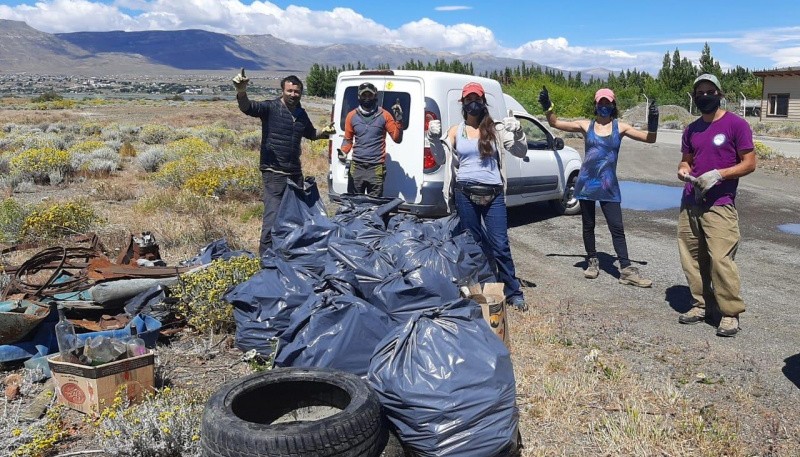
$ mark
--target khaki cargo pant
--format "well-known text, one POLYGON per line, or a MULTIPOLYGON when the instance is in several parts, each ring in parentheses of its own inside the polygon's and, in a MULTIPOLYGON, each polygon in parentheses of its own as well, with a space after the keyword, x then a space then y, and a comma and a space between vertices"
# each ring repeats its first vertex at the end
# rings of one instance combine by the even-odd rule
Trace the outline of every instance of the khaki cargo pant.
POLYGON ((376 164, 362 163, 354 161, 350 165, 348 176, 348 193, 355 194, 366 194, 373 197, 382 197, 383 193, 386 170, 385 164, 381 163, 376 164))
POLYGON ((740 239, 737 211, 733 205, 716 206, 706 209, 695 206, 682 205, 678 221, 678 242, 681 264, 688 282, 691 294, 699 307, 705 307, 708 298, 715 299, 723 316, 736 316, 745 311, 745 305, 740 295, 740 277, 735 258, 740 239))

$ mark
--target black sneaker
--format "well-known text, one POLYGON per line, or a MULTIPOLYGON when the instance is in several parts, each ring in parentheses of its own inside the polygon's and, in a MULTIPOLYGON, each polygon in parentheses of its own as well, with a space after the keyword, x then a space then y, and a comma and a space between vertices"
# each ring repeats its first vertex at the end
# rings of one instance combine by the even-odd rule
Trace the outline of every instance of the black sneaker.
POLYGON ((524 312, 528 310, 528 306, 525 301, 523 296, 516 296, 507 300, 507 305, 513 307, 519 311, 524 312))

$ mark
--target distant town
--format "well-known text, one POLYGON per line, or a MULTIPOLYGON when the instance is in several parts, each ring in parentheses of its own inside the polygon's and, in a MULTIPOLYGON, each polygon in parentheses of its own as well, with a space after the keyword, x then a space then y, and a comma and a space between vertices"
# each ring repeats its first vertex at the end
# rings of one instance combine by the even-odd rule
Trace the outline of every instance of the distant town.
MULTIPOLYGON (((77 75, 66 76, 41 75, 29 73, 5 74, 0 73, 0 96, 34 96, 47 92, 55 92, 70 98, 95 95, 129 97, 143 94, 162 97, 178 96, 201 97, 231 97, 236 94, 229 75, 194 75, 165 75, 151 76, 129 75, 97 77, 77 75)), ((248 93, 269 95, 278 94, 279 77, 254 78, 248 89, 248 93)))

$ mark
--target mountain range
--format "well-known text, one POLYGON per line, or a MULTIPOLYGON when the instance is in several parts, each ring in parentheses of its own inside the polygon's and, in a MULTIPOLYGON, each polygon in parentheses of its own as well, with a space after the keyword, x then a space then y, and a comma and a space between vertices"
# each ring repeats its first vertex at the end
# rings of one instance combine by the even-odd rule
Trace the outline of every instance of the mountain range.
MULTIPOLYGON (((307 46, 293 44, 269 35, 230 35, 201 30, 80 32, 51 34, 34 29, 24 22, 0 19, 0 74, 27 72, 50 75, 71 75, 78 74, 98 76, 174 74, 178 73, 230 71, 243 67, 253 71, 306 73, 314 63, 338 67, 359 62, 370 68, 383 64, 396 67, 410 61, 433 62, 437 60, 471 62, 476 74, 520 66, 541 66, 535 62, 476 53, 463 55, 392 45, 337 44, 324 46, 307 46)), ((604 79, 610 71, 603 69, 589 69, 581 72, 584 79, 591 75, 604 79)))

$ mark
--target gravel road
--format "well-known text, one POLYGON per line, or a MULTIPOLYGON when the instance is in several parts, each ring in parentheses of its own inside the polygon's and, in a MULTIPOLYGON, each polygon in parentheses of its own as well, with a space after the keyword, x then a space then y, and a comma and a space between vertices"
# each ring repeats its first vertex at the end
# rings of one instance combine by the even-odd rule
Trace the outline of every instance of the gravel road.
MULTIPOLYGON (((653 288, 643 289, 619 284, 611 240, 602 213, 598 210, 597 241, 601 265, 601 276, 594 280, 583 279, 582 270, 584 264, 580 217, 555 216, 544 204, 510 210, 512 250, 519 276, 535 283, 536 287, 527 289, 526 294, 532 304, 557 301, 570 307, 572 329, 587 341, 596 341, 613 345, 613 341, 624 339, 627 344, 613 346, 627 359, 634 370, 652 378, 671 379, 694 378, 699 372, 721 384, 740 387, 754 398, 758 409, 775 412, 797 426, 800 415, 800 321, 797 301, 800 296, 800 236, 778 231, 777 226, 783 224, 800 224, 800 178, 797 173, 787 176, 777 171, 760 169, 740 181, 737 203, 742 240, 737 256, 747 310, 741 317, 741 332, 734 338, 715 337, 715 328, 710 324, 680 325, 677 321, 678 315, 689 308, 690 296, 679 260, 676 236, 678 207, 655 211, 623 210, 630 257, 654 283, 653 288)), ((618 173, 621 180, 680 187, 676 174, 680 154, 678 146, 661 142, 651 145, 626 140, 622 144, 618 173)), ((709 392, 709 402, 730 401, 721 389, 709 392)), ((569 141, 581 152, 583 142, 569 141)))

